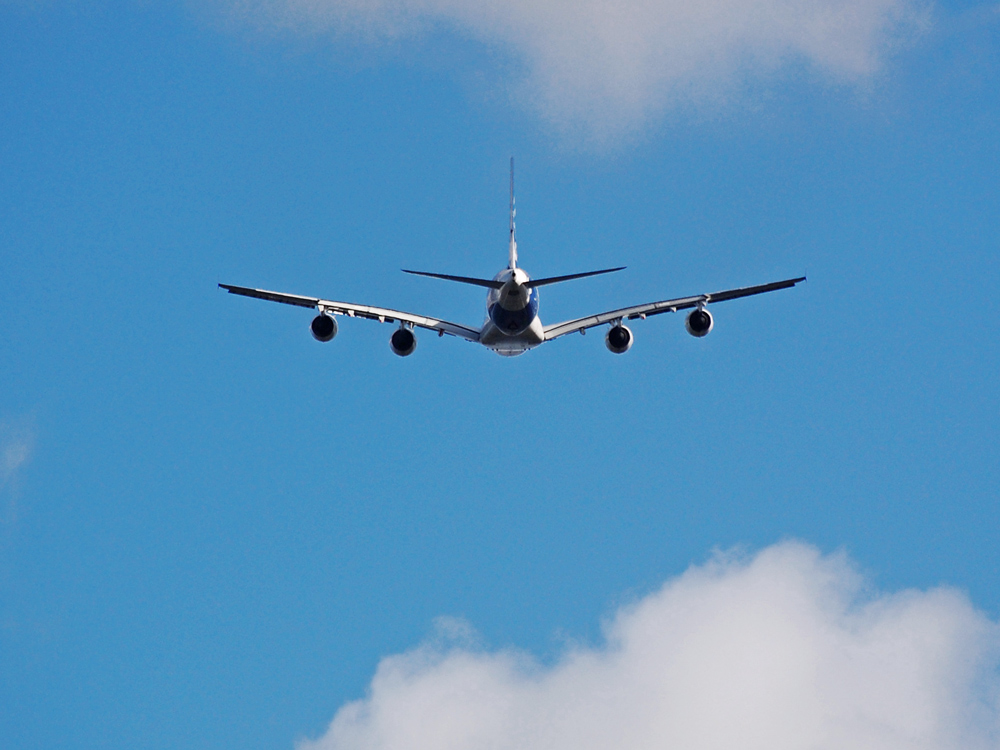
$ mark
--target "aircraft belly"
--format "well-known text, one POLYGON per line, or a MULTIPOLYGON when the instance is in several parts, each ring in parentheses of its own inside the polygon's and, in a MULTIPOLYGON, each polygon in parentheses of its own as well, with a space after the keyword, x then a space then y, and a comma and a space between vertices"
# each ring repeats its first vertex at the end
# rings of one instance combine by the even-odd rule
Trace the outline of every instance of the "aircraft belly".
POLYGON ((479 342, 502 356, 514 356, 537 346, 544 342, 544 330, 540 320, 536 315, 526 330, 514 335, 507 335, 494 324, 492 320, 487 319, 480 334, 479 342))

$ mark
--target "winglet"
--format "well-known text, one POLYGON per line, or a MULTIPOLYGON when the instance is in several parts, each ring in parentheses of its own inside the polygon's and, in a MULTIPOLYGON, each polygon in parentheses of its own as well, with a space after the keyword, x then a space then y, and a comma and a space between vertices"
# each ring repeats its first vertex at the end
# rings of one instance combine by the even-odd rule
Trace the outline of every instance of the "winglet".
POLYGON ((517 266, 517 251, 515 221, 516 212, 514 192, 514 158, 511 156, 510 165, 510 227, 509 250, 509 268, 513 271, 517 266))

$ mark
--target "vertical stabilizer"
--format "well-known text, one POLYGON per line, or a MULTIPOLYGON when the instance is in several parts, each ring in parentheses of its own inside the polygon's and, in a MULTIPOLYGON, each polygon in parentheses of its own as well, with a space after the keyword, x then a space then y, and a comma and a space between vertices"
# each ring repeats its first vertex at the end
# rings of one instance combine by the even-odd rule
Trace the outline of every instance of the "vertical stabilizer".
POLYGON ((515 224, 516 211, 514 193, 514 160, 511 156, 510 167, 510 227, 509 250, 509 266, 513 271, 517 266, 517 250, 515 224))

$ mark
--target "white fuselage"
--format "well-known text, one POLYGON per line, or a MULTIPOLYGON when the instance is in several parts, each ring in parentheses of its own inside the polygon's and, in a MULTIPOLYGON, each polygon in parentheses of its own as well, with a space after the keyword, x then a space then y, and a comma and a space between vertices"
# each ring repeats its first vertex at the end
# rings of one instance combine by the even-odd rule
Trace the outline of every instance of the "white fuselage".
POLYGON ((480 343, 502 356, 516 356, 544 342, 544 331, 538 315, 539 302, 538 289, 524 286, 530 277, 520 268, 507 268, 495 275, 494 280, 505 282, 500 289, 491 289, 487 296, 486 307, 486 319, 480 333, 480 343))

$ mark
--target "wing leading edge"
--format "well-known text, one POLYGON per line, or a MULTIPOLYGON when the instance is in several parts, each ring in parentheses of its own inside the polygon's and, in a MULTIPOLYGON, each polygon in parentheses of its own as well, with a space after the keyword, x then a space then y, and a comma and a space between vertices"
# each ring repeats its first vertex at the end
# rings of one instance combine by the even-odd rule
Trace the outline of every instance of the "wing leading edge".
POLYGON ((313 308, 325 313, 376 320, 385 323, 399 322, 438 332, 441 335, 448 334, 474 342, 479 342, 479 331, 465 326, 434 318, 378 307, 326 300, 317 298, 223 284, 219 284, 219 287, 233 294, 309 308, 313 308))
POLYGON ((673 299, 633 306, 559 323, 544 327, 546 341, 568 334, 618 320, 632 320, 662 313, 694 308, 701 304, 709 304, 790 288, 801 282, 806 281, 806 276, 765 284, 688 297, 673 299))

